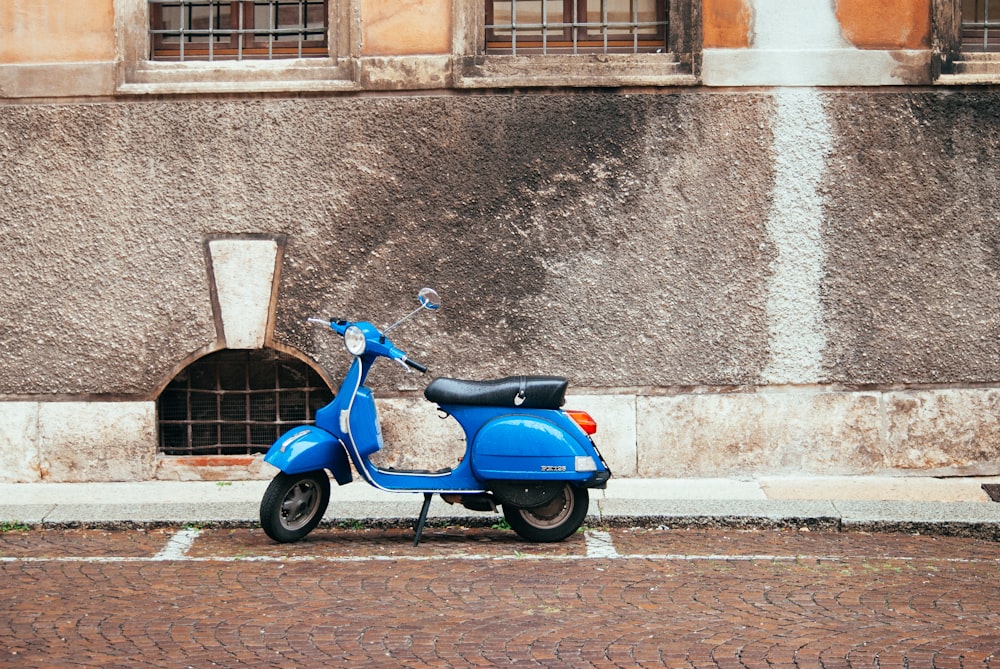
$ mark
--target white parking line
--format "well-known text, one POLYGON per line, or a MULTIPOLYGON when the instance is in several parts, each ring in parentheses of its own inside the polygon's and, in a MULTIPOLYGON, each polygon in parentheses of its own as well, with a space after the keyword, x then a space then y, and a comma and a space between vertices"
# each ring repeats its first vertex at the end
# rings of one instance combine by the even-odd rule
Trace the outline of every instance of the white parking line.
POLYGON ((610 533, 603 531, 587 531, 585 536, 588 558, 618 558, 620 556, 614 546, 610 533))
POLYGON ((192 528, 187 528, 179 531, 171 537, 163 549, 152 558, 154 560, 175 560, 184 559, 197 538, 201 534, 201 530, 192 528))
POLYGON ((460 555, 425 555, 315 556, 215 556, 193 557, 182 554, 175 557, 167 556, 165 549, 153 557, 101 556, 85 556, 27 557, 0 556, 0 564, 26 563, 144 563, 168 561, 233 563, 238 562, 287 563, 315 562, 322 563, 395 562, 487 561, 499 562, 512 561, 584 561, 598 559, 633 560, 675 562, 838 562, 877 559, 887 562, 914 562, 919 561, 944 564, 996 564, 1000 567, 1000 558, 929 558, 909 556, 818 555, 721 554, 617 554, 613 556, 569 555, 532 555, 519 552, 505 555, 472 554, 460 555))

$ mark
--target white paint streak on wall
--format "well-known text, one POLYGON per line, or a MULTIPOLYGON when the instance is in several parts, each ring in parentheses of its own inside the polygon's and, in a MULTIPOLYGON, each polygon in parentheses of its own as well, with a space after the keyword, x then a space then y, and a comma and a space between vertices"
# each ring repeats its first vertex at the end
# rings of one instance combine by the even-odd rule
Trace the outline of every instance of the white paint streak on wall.
POLYGON ((227 348, 236 349, 252 349, 264 346, 269 313, 278 247, 274 240, 248 240, 232 239, 211 241, 209 245, 224 334, 227 348))
POLYGON ((800 50, 807 49, 836 49, 852 47, 841 35, 840 26, 833 9, 833 3, 827 0, 753 0, 754 24, 753 28, 754 36, 753 47, 760 49, 800 50))
POLYGON ((886 51, 857 49, 844 38, 834 10, 835 4, 832 0, 748 0, 752 10, 753 19, 751 48, 745 49, 726 49, 708 48, 704 50, 702 76, 704 84, 711 86, 738 86, 745 85, 768 86, 870 85, 903 84, 896 74, 899 64, 893 53, 886 51))
POLYGON ((821 380, 822 360, 826 337, 820 291, 825 255, 821 233, 823 220, 823 198, 817 190, 824 171, 826 157, 832 147, 831 133, 820 95, 815 89, 784 89, 776 92, 776 115, 774 129, 775 186, 772 195, 772 207, 767 225, 768 234, 777 251, 768 288, 768 315, 771 359, 762 379, 769 383, 813 383, 821 380))

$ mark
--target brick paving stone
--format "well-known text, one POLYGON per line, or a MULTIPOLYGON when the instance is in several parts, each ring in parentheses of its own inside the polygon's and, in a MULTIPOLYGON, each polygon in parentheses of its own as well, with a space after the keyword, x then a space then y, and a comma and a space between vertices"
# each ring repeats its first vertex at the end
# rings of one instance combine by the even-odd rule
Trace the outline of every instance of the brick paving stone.
POLYGON ((464 556, 470 554, 499 557, 513 555, 528 550, 532 555, 547 556, 585 555, 586 547, 582 534, 578 534, 561 543, 527 545, 511 531, 487 528, 429 528, 425 530, 420 545, 416 547, 412 545, 414 533, 411 529, 394 527, 361 529, 333 528, 321 528, 312 532, 302 541, 292 544, 278 544, 269 539, 260 529, 209 529, 199 538, 189 555, 193 557, 214 556, 221 552, 248 557, 312 557, 318 559, 332 557, 421 557, 464 556))
POLYGON ((735 529, 717 530, 637 528, 614 533, 614 546, 620 555, 646 555, 653 554, 676 555, 776 555, 780 556, 817 555, 872 558, 904 554, 912 556, 927 554, 942 555, 952 551, 966 559, 992 559, 997 557, 1000 547, 997 543, 978 539, 928 535, 846 533, 790 530, 786 529, 735 529), (863 555, 858 554, 858 547, 863 547, 863 555))
POLYGON ((1000 565, 995 544, 962 538, 775 531, 686 530, 682 531, 611 530, 617 553, 652 557, 587 559, 583 536, 549 547, 510 541, 503 530, 446 528, 414 550, 407 530, 340 530, 320 533, 316 540, 288 547, 269 543, 258 530, 207 529, 183 559, 155 560, 172 532, 129 537, 135 531, 80 540, 78 532, 37 534, 38 546, 31 546, 31 532, 15 541, 22 556, 2 556, 0 570, 6 593, 0 604, 0 667, 245 667, 327 666, 478 667, 502 665, 580 667, 1000 667, 1000 565))
POLYGON ((111 554, 122 557, 149 557, 155 555, 175 532, 177 528, 138 529, 125 532, 99 529, 52 529, 46 528, 0 532, 0 558, 19 557, 54 557, 68 555, 83 557, 107 555, 111 554))

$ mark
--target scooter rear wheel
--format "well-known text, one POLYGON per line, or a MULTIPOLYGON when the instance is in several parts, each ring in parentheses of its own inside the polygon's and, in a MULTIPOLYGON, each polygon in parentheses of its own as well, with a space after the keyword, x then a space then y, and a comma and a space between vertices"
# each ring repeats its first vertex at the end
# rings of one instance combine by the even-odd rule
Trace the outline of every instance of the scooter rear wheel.
POLYGON ((281 472, 272 480, 264 494, 260 508, 260 523, 266 534, 272 539, 280 543, 288 543, 297 541, 303 538, 319 524, 328 506, 330 495, 330 483, 329 478, 324 470, 295 474, 288 474, 281 472))
POLYGON ((582 524, 589 509, 589 495, 587 489, 575 487, 567 483, 561 492, 552 500, 539 506, 530 508, 522 508, 504 504, 502 508, 504 516, 511 528, 525 540, 537 543, 544 543, 561 541, 576 532, 582 524))

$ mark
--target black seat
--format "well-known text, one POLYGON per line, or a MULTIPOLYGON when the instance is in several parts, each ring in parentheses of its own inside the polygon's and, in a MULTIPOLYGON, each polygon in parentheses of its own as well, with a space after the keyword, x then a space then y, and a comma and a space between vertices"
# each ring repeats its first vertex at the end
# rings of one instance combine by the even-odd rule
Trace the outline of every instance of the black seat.
POLYGON ((558 409, 563 404, 568 383, 567 378, 548 376, 513 376, 502 379, 485 381, 473 381, 448 378, 437 378, 428 385, 423 394, 427 399, 438 404, 449 404, 547 409, 558 409))

